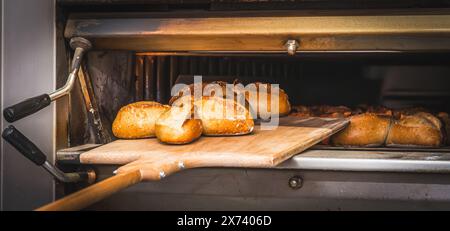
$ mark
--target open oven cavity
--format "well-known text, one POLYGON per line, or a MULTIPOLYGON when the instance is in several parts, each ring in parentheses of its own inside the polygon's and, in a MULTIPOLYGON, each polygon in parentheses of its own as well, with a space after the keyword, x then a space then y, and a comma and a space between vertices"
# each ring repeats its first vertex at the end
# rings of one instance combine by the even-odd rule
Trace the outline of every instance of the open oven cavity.
POLYGON ((88 111, 83 98, 83 90, 74 91, 71 100, 71 121, 83 121, 83 125, 74 122, 70 124, 69 137, 71 146, 89 143, 103 143, 109 141, 98 136, 99 125, 89 120, 94 109, 98 111, 104 131, 109 139, 114 139, 111 130, 111 124, 121 106, 137 101, 155 101, 167 104, 171 96, 171 89, 177 83, 191 84, 194 76, 202 76, 203 81, 208 82, 219 80, 231 83, 238 81, 244 84, 255 82, 264 82, 278 84, 288 94, 291 105, 321 105, 346 106, 352 108, 362 104, 387 107, 394 109, 413 107, 423 107, 435 112, 448 112, 450 95, 450 67, 444 62, 449 58, 446 54, 382 55, 358 54, 308 55, 295 57, 269 56, 254 57, 250 56, 172 56, 144 53, 94 51, 89 53, 83 74, 90 83, 83 83, 81 88, 93 87, 89 91, 98 107, 88 111))
MULTIPOLYGON (((177 83, 191 83, 194 76, 202 76, 203 81, 223 80, 231 83, 237 80, 244 84, 258 81, 279 84, 286 92, 292 105, 343 105, 351 108, 361 104, 386 106, 393 109, 409 107, 423 107, 435 112, 448 112, 450 99, 450 68, 447 63, 449 55, 444 53, 390 54, 353 53, 329 54, 302 54, 292 57, 281 55, 169 55, 158 53, 137 53, 129 51, 92 51, 87 55, 82 74, 89 83, 78 84, 70 97, 68 140, 71 148, 58 151, 59 163, 77 163, 77 155, 99 144, 110 142, 115 139, 111 131, 111 125, 120 107, 135 101, 157 101, 163 103, 168 103, 172 86, 177 83), (97 106, 86 105, 84 97, 90 97, 97 106)), ((281 165, 280 168, 327 170, 424 172, 448 172, 449 148, 446 144, 439 148, 428 148, 404 147, 400 148, 378 147, 344 147, 320 144, 281 165)))

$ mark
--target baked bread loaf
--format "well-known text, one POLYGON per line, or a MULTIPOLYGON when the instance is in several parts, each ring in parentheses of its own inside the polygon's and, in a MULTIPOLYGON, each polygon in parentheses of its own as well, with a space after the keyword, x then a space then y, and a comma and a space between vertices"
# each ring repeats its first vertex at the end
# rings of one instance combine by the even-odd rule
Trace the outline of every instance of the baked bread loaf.
POLYGON ((211 136, 234 135, 242 135, 251 133, 254 128, 254 122, 249 111, 245 107, 234 100, 212 96, 203 96, 201 99, 195 100, 194 104, 198 111, 198 115, 202 122, 203 128, 203 135, 211 136))
POLYGON ((343 118, 351 116, 350 122, 349 126, 331 137, 331 142, 327 139, 321 142, 323 144, 331 144, 343 146, 364 146, 368 147, 379 146, 396 146, 433 147, 439 147, 445 142, 450 143, 450 139, 447 134, 450 126, 449 117, 447 113, 439 113, 437 117, 430 113, 426 109, 419 107, 394 110, 381 106, 377 106, 359 105, 353 110, 343 106, 332 106, 322 105, 309 107, 303 106, 294 106, 291 115, 304 118, 312 116, 330 118, 343 118))
POLYGON ((438 147, 442 145, 443 136, 441 131, 442 127, 440 120, 429 113, 424 112, 420 112, 412 115, 401 115, 400 119, 396 120, 393 124, 389 132, 386 142, 386 146, 413 146, 434 147, 438 147))
POLYGON ((170 144, 186 144, 192 142, 200 137, 202 133, 202 122, 198 119, 194 118, 195 116, 195 108, 191 105, 186 104, 181 106, 172 106, 170 109, 163 113, 161 115, 156 122, 155 127, 155 133, 157 138, 162 142, 170 144))
POLYGON ((448 113, 444 112, 440 112, 439 111, 438 116, 441 120, 443 122, 444 128, 444 135, 446 138, 446 144, 449 145, 450 145, 450 117, 448 113))
POLYGON ((120 109, 112 125, 112 132, 117 138, 128 139, 147 138, 155 136, 155 123, 159 116, 170 108, 169 106, 160 104, 156 102, 150 101, 140 101, 125 106, 120 109))
POLYGON ((352 116, 350 120, 350 124, 344 129, 331 137, 331 143, 335 145, 346 146, 359 146, 374 147, 383 145, 388 134, 389 129, 391 122, 391 117, 379 115, 368 113, 358 115, 352 116))
POLYGON ((251 83, 255 85, 254 90, 248 90, 248 84, 245 93, 245 98, 250 105, 250 109, 252 113, 257 115, 258 118, 269 119, 272 115, 276 113, 280 116, 285 116, 289 114, 291 110, 291 107, 288 96, 283 89, 277 88, 278 92, 278 96, 272 95, 273 88, 271 84, 257 82, 255 83, 251 83), (278 112, 272 112, 271 105, 272 100, 278 101, 278 112), (274 96, 276 98, 271 98, 274 96))

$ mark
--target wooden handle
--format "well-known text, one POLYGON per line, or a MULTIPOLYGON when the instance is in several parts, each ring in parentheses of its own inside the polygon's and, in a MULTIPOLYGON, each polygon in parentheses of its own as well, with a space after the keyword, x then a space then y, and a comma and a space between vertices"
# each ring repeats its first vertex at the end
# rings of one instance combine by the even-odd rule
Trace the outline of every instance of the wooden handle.
POLYGON ((140 182, 142 178, 140 170, 138 170, 128 172, 119 174, 102 181, 54 202, 39 208, 35 211, 71 211, 80 210, 101 200, 115 193, 116 192, 138 183, 140 182))

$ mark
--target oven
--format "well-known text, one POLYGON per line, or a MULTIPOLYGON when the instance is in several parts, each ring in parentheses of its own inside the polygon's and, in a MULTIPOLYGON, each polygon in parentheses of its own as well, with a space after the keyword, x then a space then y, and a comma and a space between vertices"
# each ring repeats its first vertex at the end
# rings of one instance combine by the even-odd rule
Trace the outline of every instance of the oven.
MULTIPOLYGON (((55 161, 45 168, 52 173, 64 172, 53 188, 56 200, 93 184, 84 179, 99 182, 112 176, 118 165, 93 164, 80 164, 80 155, 115 140, 111 125, 119 109, 126 104, 138 101, 155 101, 167 104, 171 96, 171 88, 178 83, 191 83, 194 76, 202 76, 204 81, 221 80, 231 82, 238 80, 244 83, 259 81, 278 84, 288 94, 291 105, 344 105, 352 108, 362 104, 379 105, 394 109, 419 106, 437 112, 450 112, 450 5, 445 1, 368 1, 364 6, 355 1, 200 1, 188 3, 180 1, 97 1, 58 0, 55 9, 56 89, 64 88, 73 72, 73 85, 64 95, 55 96, 54 132, 55 161), (81 53, 78 67, 74 73, 77 51, 81 53), (76 180, 67 179, 68 173, 78 174, 76 180)), ((445 210, 450 208, 450 143, 445 142, 437 148, 397 147, 346 147, 318 144, 272 168, 202 168, 182 171, 160 181, 139 183, 89 206, 85 210, 445 210)))

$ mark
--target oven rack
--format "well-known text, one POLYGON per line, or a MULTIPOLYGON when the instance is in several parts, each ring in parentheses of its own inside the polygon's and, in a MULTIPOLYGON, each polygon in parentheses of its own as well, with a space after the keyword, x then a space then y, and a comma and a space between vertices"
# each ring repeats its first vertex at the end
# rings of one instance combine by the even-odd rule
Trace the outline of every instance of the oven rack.
MULTIPOLYGON (((397 148, 353 148, 335 147, 318 145, 295 156, 276 167, 276 169, 316 170, 327 171, 350 171, 373 172, 395 172, 426 173, 450 173, 450 148, 448 147, 433 149, 417 149, 411 148, 407 149, 397 148)), ((81 164, 79 158, 82 153, 102 145, 98 144, 86 144, 83 145, 57 151, 56 160, 59 164, 63 164, 76 165, 81 164)))

